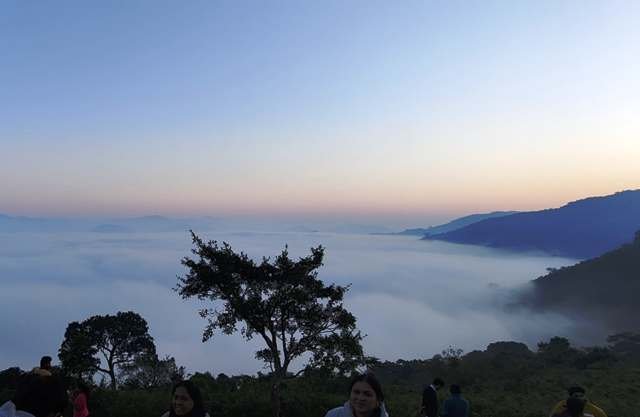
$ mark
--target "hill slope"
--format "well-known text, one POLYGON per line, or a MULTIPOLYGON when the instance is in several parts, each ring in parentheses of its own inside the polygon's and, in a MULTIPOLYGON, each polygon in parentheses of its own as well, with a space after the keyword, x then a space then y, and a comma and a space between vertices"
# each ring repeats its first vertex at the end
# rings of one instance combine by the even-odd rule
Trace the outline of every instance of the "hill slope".
POLYGON ((628 241, 635 231, 640 229, 640 190, 620 192, 609 196, 589 198, 572 202, 560 208, 518 213, 502 217, 483 220, 460 229, 440 234, 425 236, 425 239, 440 240, 457 243, 481 245, 516 250, 539 250, 553 255, 585 259, 594 257, 613 249, 628 241))
POLYGON ((640 232, 637 232, 633 242, 595 258, 582 262, 570 267, 561 268, 533 281, 533 290, 524 296, 524 303, 536 309, 559 311, 574 316, 604 322, 611 331, 618 331, 640 329, 637 318, 640 314, 640 305, 637 299, 640 292, 640 232))
POLYGON ((405 229, 403 232, 393 233, 399 235, 408 235, 423 236, 432 235, 449 232, 489 218, 501 217, 517 213, 516 211, 497 211, 495 212, 474 214, 458 218, 444 224, 427 228, 419 228, 405 229))

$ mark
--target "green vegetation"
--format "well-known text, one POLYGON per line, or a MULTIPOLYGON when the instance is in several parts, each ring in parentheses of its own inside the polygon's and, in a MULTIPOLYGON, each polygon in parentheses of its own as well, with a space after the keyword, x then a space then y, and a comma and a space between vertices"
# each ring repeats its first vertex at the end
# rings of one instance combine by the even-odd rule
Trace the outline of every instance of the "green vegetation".
POLYGON ((550 273, 533 281, 533 291, 523 294, 521 302, 536 309, 547 311, 554 310, 577 318, 582 321, 586 319, 604 323, 611 332, 619 332, 628 329, 637 329, 637 319, 639 311, 637 296, 640 292, 640 232, 637 232, 633 241, 616 249, 572 266, 555 269, 551 269, 550 273))
MULTIPOLYGON (((462 355, 456 348, 450 348, 427 360, 405 360, 377 363, 372 368, 383 384, 387 401, 387 407, 392 417, 416 417, 423 387, 435 376, 440 376, 448 383, 458 383, 462 385, 464 396, 470 401, 473 417, 546 417, 552 406, 559 400, 566 397, 566 387, 578 383, 587 389, 589 398, 604 409, 610 417, 633 417, 637 415, 637 399, 640 394, 640 333, 625 333, 609 337, 611 344, 607 347, 575 348, 564 338, 557 337, 540 344, 534 353, 523 344, 514 342, 499 342, 491 344, 483 351, 475 351, 462 355)), ((197 373, 190 378, 200 387, 212 417, 262 417, 271 413, 271 376, 267 375, 230 377, 223 374, 197 373)), ((281 415, 287 417, 323 417, 327 410, 343 403, 347 398, 348 377, 336 376, 320 370, 308 370, 298 378, 285 380, 281 388, 281 415)), ((106 386, 95 388, 90 403, 92 417, 134 416, 143 417, 158 417, 169 408, 170 386, 166 384, 145 389, 123 387, 115 391, 106 386)), ((0 372, 0 402, 9 399, 19 372, 16 367, 0 372)))

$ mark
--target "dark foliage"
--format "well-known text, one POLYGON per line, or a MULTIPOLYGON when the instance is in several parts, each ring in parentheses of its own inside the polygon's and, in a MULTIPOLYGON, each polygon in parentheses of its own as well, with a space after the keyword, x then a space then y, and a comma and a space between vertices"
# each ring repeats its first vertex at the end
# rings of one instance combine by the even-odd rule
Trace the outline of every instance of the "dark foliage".
POLYGON ((176 381, 185 379, 186 375, 185 367, 176 365, 175 359, 170 356, 165 356, 162 360, 153 352, 148 354, 138 356, 131 362, 122 366, 121 371, 119 376, 124 387, 131 388, 142 389, 158 387, 167 387, 172 385, 176 381))
POLYGON ((97 371, 109 376, 112 390, 117 388, 117 374, 121 369, 132 365, 140 357, 155 356, 155 348, 153 338, 149 335, 147 322, 141 316, 134 312, 119 312, 115 315, 93 316, 82 322, 73 322, 68 325, 62 344, 59 350, 59 358, 66 373, 81 378, 90 379, 97 371))
POLYGON ((296 261, 290 259, 286 248, 273 261, 264 257, 260 263, 256 263, 245 254, 236 252, 226 243, 219 245, 214 240, 206 243, 192 233, 195 259, 185 258, 182 262, 189 270, 185 277, 180 278, 176 289, 183 298, 195 297, 213 302, 214 307, 200 311, 200 315, 208 320, 203 335, 203 341, 210 339, 217 330, 230 334, 236 332, 239 325, 241 334, 248 340, 258 335, 264 342, 265 348, 256 352, 256 358, 263 360, 270 368, 273 378, 274 415, 278 415, 280 396, 279 391, 280 381, 288 376, 288 369, 292 362, 306 354, 310 354, 308 362, 304 369, 321 368, 342 374, 350 371, 363 361, 362 336, 357 330, 355 317, 344 308, 342 301, 348 288, 336 285, 325 285, 317 276, 317 270, 322 264, 324 250, 321 246, 311 249, 311 254, 296 261))
MULTIPOLYGON (((627 347, 616 353, 616 344, 634 343, 634 333, 611 337, 611 348, 603 347, 577 348, 567 343, 567 339, 557 337, 541 343, 538 351, 533 352, 519 342, 498 342, 490 344, 485 351, 475 351, 459 356, 454 364, 440 354, 429 359, 380 363, 372 369, 383 385, 387 407, 393 417, 415 417, 419 407, 423 387, 437 375, 449 383, 461 385, 464 397, 471 402, 471 417, 546 417, 557 401, 567 397, 567 387, 578 384, 586 388, 589 399, 599 405, 612 417, 634 416, 637 410, 636 400, 640 394, 640 363, 627 347)), ((201 390, 207 411, 214 417, 263 417, 271 412, 271 378, 267 376, 229 376, 222 374, 215 377, 209 373, 196 373, 191 379, 201 390)), ((348 397, 349 378, 309 370, 298 378, 284 380, 281 388, 282 398, 281 413, 282 417, 323 417, 326 411, 343 403, 348 397)), ((99 388, 93 391, 90 405, 92 417, 130 416, 145 417, 158 417, 168 409, 171 387, 161 388, 112 390, 99 388)), ((6 376, 22 373, 13 368, 0 372, 0 381, 10 381, 6 376)), ((8 386, 0 385, 0 401, 10 398, 11 392, 8 386)), ((442 401, 447 396, 446 389, 439 393, 442 401)))
POLYGON ((536 309, 554 310, 574 316, 582 321, 586 318, 595 323, 602 322, 613 331, 620 331, 637 326, 637 317, 640 312, 637 296, 640 292, 640 233, 633 242, 595 258, 581 262, 573 266, 553 270, 548 274, 533 281, 534 286, 533 291, 522 294, 521 303, 536 309))

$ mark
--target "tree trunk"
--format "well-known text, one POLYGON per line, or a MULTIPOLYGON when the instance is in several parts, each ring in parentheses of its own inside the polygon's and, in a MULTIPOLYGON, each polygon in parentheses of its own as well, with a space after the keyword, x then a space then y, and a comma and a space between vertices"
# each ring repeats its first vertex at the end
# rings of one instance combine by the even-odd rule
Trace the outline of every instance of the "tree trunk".
POLYGON ((115 391, 117 388, 116 378, 115 374, 115 370, 113 366, 111 365, 109 368, 109 376, 111 380, 111 385, 110 383, 111 389, 115 391))
POLYGON ((272 382, 271 395, 272 417, 280 417, 281 413, 281 401, 280 392, 281 380, 279 377, 275 377, 272 382))

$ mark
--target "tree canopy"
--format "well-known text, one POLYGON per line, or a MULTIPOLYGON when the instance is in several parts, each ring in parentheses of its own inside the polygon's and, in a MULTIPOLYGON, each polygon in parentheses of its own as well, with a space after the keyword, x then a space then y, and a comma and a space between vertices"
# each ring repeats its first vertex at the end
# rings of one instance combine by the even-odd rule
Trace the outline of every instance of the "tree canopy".
POLYGON ((67 327, 63 341, 59 350, 59 358, 65 371, 70 374, 80 377, 92 377, 97 371, 109 376, 113 390, 117 385, 117 372, 122 369, 133 364, 141 356, 155 355, 155 346, 152 338, 149 334, 146 320, 136 313, 130 312, 119 312, 115 315, 93 316, 81 322, 71 322, 67 327))
POLYGON ((154 351, 146 355, 139 355, 129 364, 122 366, 122 371, 120 375, 123 385, 130 388, 134 388, 145 389, 157 387, 168 386, 178 380, 186 379, 186 369, 182 366, 178 366, 174 358, 168 355, 161 360, 154 351))
POLYGON ((235 252, 227 242, 220 245, 215 241, 205 242, 192 232, 194 258, 185 257, 182 262, 188 269, 187 274, 179 279, 176 291, 184 298, 195 297, 213 302, 212 308, 201 309, 200 315, 208 321, 203 333, 203 341, 207 341, 218 331, 227 334, 235 333, 240 325, 240 333, 248 340, 258 335, 264 342, 265 348, 256 352, 256 358, 264 361, 272 370, 276 391, 281 380, 287 376, 291 363, 306 354, 310 354, 304 369, 321 368, 338 373, 347 373, 363 361, 362 336, 356 327, 356 319, 343 305, 343 298, 349 286, 325 285, 317 276, 317 269, 322 265, 325 249, 321 246, 311 248, 311 254, 296 261, 291 259, 286 247, 272 262, 268 257, 257 263, 241 252, 235 252))

